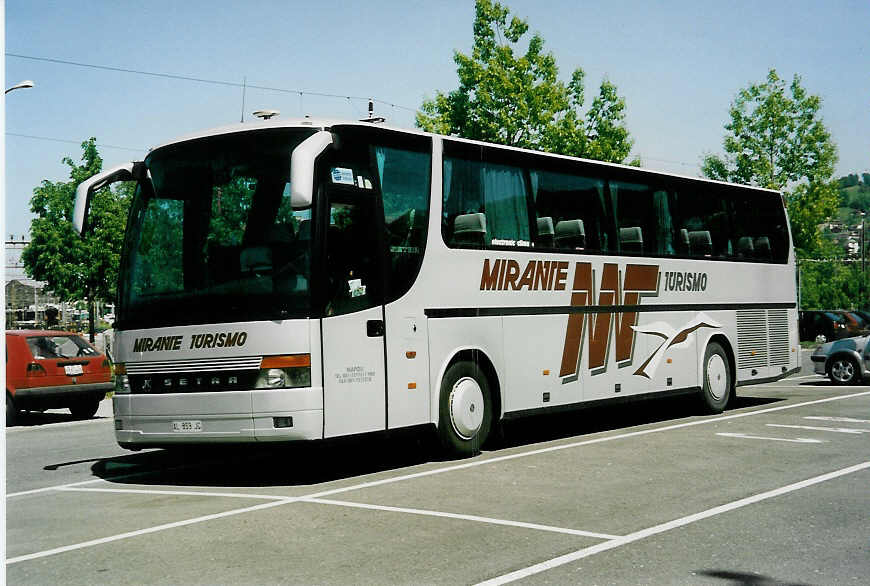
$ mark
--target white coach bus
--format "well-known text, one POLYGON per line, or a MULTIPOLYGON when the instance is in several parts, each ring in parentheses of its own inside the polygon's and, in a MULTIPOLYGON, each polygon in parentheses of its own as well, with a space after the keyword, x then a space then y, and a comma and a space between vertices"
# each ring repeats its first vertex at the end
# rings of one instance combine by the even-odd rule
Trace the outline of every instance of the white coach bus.
POLYGON ((722 412, 738 386, 773 381, 799 370, 795 262, 784 201, 776 192, 370 124, 306 119, 238 125, 189 136, 153 149, 143 161, 120 165, 80 185, 73 220, 78 231, 87 230, 88 208, 94 190, 118 180, 137 180, 121 261, 115 344, 117 383, 113 402, 117 442, 130 449, 191 443, 310 440, 433 424, 446 449, 458 454, 474 453, 502 419, 652 395, 694 393, 705 412, 722 412))

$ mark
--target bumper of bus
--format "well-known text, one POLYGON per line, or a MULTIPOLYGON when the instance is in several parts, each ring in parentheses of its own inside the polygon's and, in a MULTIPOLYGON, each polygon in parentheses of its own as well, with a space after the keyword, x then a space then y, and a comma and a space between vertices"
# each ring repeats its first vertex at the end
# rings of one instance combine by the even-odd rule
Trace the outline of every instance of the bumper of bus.
POLYGON ((124 447, 133 448, 177 444, 236 443, 289 441, 323 439, 323 395, 320 388, 294 389, 149 395, 136 395, 114 394, 113 401, 116 440, 124 447))

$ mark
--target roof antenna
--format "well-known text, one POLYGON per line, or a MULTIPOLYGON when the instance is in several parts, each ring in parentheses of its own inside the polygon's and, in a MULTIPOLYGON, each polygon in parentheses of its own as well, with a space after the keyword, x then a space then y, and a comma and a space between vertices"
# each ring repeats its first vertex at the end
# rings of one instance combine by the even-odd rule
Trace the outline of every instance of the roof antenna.
POLYGON ((244 123, 245 100, 246 88, 246 75, 243 79, 242 105, 241 114, 241 118, 240 123, 244 123))
POLYGON ((252 115, 265 121, 271 119, 271 118, 279 115, 281 111, 275 110, 259 110, 252 113, 252 115))
POLYGON ((383 117, 378 116, 374 116, 374 106, 373 99, 369 97, 368 108, 368 118, 359 120, 363 122, 376 123, 383 123, 386 119, 383 117))

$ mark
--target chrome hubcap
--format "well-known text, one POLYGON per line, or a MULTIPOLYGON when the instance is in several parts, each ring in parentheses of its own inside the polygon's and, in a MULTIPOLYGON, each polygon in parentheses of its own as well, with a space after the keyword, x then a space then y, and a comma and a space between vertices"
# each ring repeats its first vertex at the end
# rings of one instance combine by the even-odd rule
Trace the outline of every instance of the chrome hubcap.
POLYGON ((470 377, 464 377, 457 381, 451 390, 449 397, 449 411, 451 423, 455 432, 463 439, 468 440, 475 436, 483 423, 484 415, 484 400, 483 393, 477 381, 470 377))
POLYGON ((854 375, 854 368, 851 362, 844 360, 836 360, 831 367, 831 374, 838 382, 848 382, 854 375))
POLYGON ((713 398, 718 401, 725 397, 728 389, 728 383, 727 366, 722 357, 718 354, 713 354, 708 360, 706 367, 706 372, 708 387, 713 398))

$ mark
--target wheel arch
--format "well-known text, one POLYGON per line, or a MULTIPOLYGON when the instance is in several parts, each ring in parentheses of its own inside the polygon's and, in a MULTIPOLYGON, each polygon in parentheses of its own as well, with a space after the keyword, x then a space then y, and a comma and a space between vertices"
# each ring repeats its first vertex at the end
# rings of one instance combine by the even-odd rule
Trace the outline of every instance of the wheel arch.
POLYGON ((436 383, 433 387, 433 401, 432 412, 433 422, 438 426, 439 414, 439 400, 443 379, 448 369, 457 362, 466 361, 478 364, 485 375, 490 385, 491 397, 493 404, 493 422, 501 420, 503 406, 501 386, 497 368, 486 351, 478 347, 464 347, 456 350, 441 366, 436 383))
POLYGON ((826 375, 830 375, 832 363, 838 358, 845 357, 853 361, 860 371, 861 367, 861 355, 857 352, 846 350, 838 350, 830 355, 826 360, 825 365, 825 371, 826 375))

